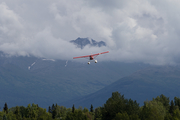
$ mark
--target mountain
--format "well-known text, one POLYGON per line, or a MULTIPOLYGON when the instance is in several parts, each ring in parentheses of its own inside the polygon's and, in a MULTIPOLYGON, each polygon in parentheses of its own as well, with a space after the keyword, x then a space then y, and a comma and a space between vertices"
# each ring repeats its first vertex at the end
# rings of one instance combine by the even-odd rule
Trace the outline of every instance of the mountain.
POLYGON ((96 108, 96 107, 101 106, 105 103, 107 99, 111 97, 112 93, 113 92, 117 91, 122 94, 124 94, 125 98, 135 100, 142 105, 143 105, 144 101, 148 100, 152 100, 153 96, 154 98, 162 94, 171 99, 173 99, 176 95, 176 97, 180 97, 180 90, 179 92, 180 84, 180 67, 170 66, 151 66, 141 70, 135 72, 131 75, 124 77, 113 83, 107 86, 96 92, 77 99, 73 99, 73 100, 62 103, 61 104, 70 108, 69 103, 73 103, 76 107, 81 106, 89 108, 91 104, 96 108))
POLYGON ((82 49, 87 45, 99 47, 106 46, 106 43, 102 41, 98 42, 92 39, 88 38, 79 38, 81 37, 77 38, 76 40, 71 40, 70 42, 76 45, 77 45, 77 47, 82 49))
MULTIPOLYGON (((41 107, 46 108, 54 103, 68 107, 72 107, 74 103, 76 107, 80 106, 89 108, 92 103, 94 107, 102 106, 111 95, 113 92, 117 91, 125 95, 126 98, 131 98, 136 101, 142 105, 145 100, 149 100, 161 94, 163 94, 173 99, 174 95, 178 97, 179 93, 178 89, 180 84, 180 67, 170 66, 153 66, 145 64, 139 63, 128 63, 108 61, 104 62, 99 62, 96 64, 87 65, 87 63, 71 61, 39 58, 31 56, 29 57, 15 57, 17 56, 9 57, 5 57, 6 55, 0 51, 0 108, 3 108, 4 103, 7 102, 8 106, 11 107, 18 105, 19 106, 21 105, 26 106, 33 103, 37 104, 41 107)), ((78 38, 72 43, 77 45, 83 49, 84 46, 89 45, 100 47, 106 44, 102 42, 97 42, 91 39, 85 38, 78 38)))
POLYGON ((6 101, 9 107, 19 105, 23 105, 25 106, 33 103, 37 104, 42 107, 47 108, 54 103, 60 103, 86 95, 93 93, 114 82, 118 79, 126 76, 131 74, 136 71, 144 68, 150 65, 135 63, 131 63, 109 62, 100 62, 96 64, 87 65, 87 63, 77 63, 79 62, 61 60, 45 59, 33 57, 6 57, 0 56, 0 89, 1 93, 0 98, 0 107, 2 108, 6 101))

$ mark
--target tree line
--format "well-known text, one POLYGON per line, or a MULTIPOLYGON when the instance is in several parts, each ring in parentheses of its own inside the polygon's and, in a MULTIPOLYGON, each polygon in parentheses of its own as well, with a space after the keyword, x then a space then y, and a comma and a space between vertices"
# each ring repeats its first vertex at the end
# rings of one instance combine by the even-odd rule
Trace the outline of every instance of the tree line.
POLYGON ((102 107, 93 108, 92 104, 89 109, 80 107, 77 110, 73 104, 72 108, 68 108, 54 104, 51 106, 49 106, 48 110, 45 109, 38 106, 38 104, 30 104, 29 103, 27 107, 22 106, 18 106, 10 108, 9 109, 7 103, 5 103, 2 111, 0 111, 0 120, 180 120, 180 99, 179 97, 175 97, 173 98, 175 99, 170 101, 169 97, 167 97, 162 94, 161 95, 154 98, 150 101, 145 101, 143 106, 140 107, 136 100, 128 99, 124 98, 124 96, 117 92, 113 92, 112 95, 106 102, 102 107))

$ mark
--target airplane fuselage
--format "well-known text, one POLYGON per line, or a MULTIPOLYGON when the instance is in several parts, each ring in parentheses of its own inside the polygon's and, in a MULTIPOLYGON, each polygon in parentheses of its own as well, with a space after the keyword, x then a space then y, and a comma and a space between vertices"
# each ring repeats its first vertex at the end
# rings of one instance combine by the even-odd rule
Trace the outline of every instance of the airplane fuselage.
POLYGON ((89 59, 92 60, 94 59, 93 56, 90 56, 89 59))

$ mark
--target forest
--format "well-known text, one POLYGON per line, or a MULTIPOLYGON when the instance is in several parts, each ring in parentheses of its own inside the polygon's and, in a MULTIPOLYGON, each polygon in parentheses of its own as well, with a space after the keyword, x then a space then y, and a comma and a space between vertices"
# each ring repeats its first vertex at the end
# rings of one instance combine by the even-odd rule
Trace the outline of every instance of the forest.
POLYGON ((170 100, 169 98, 162 94, 161 95, 154 98, 153 97, 151 101, 145 101, 143 106, 138 105, 140 104, 135 100, 130 99, 126 99, 123 94, 122 96, 119 92, 113 92, 112 95, 106 102, 103 106, 95 108, 94 109, 92 104, 89 108, 90 109, 80 107, 76 108, 75 105, 72 105, 72 108, 66 108, 66 107, 55 104, 52 105, 47 109, 42 108, 37 105, 39 104, 33 104, 35 103, 30 104, 29 103, 27 107, 22 106, 18 106, 10 108, 8 108, 8 103, 5 103, 3 108, 0 112, 0 120, 180 120, 180 98, 178 97, 174 97, 174 100, 170 100))

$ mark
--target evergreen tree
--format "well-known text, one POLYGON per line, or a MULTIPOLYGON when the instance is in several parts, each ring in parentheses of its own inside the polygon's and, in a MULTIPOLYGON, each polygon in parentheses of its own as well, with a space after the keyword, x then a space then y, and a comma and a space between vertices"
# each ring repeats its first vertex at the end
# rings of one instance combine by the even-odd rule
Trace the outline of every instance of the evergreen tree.
POLYGON ((52 110, 52 117, 54 120, 57 114, 57 107, 53 107, 55 108, 52 110))
POLYGON ((171 100, 171 105, 170 106, 169 113, 172 115, 175 109, 175 106, 173 100, 171 100))
POLYGON ((94 119, 97 120, 101 118, 102 117, 101 108, 102 107, 97 107, 99 108, 95 108, 95 112, 94 119))
POLYGON ((127 103, 126 104, 125 111, 126 111, 128 115, 138 114, 139 112, 139 108, 140 110, 139 104, 135 101, 137 100, 134 101, 130 99, 129 99, 127 103))
POLYGON ((122 113, 125 109, 126 107, 127 99, 124 98, 124 95, 121 95, 121 94, 117 92, 113 92, 112 95, 112 97, 107 100, 106 103, 106 105, 105 103, 103 108, 102 106, 102 120, 110 120, 114 119, 116 115, 118 112, 122 113))
POLYGON ((3 109, 6 114, 8 114, 8 107, 6 102, 3 109))
POLYGON ((27 116, 27 110, 24 106, 20 106, 19 109, 20 109, 20 113, 22 118, 27 116))
POLYGON ((178 97, 174 97, 174 101, 176 107, 177 105, 180 109, 180 98, 178 97))
MULTIPOLYGON (((135 115, 139 114, 140 110, 139 104, 137 102, 130 99, 129 100, 124 98, 124 95, 121 95, 121 94, 117 92, 113 92, 112 95, 112 97, 108 99, 104 105, 101 110, 102 114, 102 120, 111 120, 115 118, 116 116, 116 114, 121 113, 121 115, 125 115, 125 111, 127 115, 128 113, 128 116, 135 115)), ((118 120, 118 117, 117 118, 118 120)))
POLYGON ((53 103, 52 107, 52 111, 55 109, 55 105, 53 103))
POLYGON ((14 114, 16 115, 16 119, 19 120, 20 118, 20 111, 18 106, 16 106, 14 114))
POLYGON ((51 113, 52 113, 51 107, 49 105, 48 112, 51 113))
POLYGON ((75 112, 75 108, 73 103, 72 112, 73 114, 75 112))
POLYGON ((57 104, 56 102, 56 107, 53 103, 52 108, 51 110, 49 106, 49 109, 50 113, 52 113, 52 117, 54 120, 57 114, 57 104))
POLYGON ((33 103, 32 105, 30 104, 28 104, 27 109, 27 114, 28 118, 33 118, 33 119, 38 117, 38 110, 37 105, 33 103))
POLYGON ((93 112, 93 105, 91 103, 90 112, 93 112))

